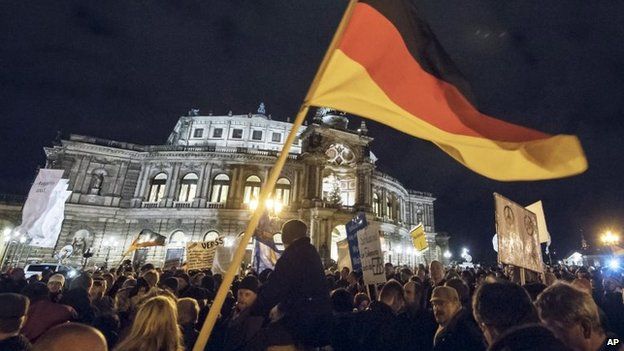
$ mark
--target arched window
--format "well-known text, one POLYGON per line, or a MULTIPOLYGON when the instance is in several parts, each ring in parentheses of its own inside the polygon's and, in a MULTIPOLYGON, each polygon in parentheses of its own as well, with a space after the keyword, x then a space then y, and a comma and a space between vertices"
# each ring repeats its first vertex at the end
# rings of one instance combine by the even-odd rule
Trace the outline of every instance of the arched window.
POLYGON ((244 190, 243 203, 248 204, 253 200, 257 200, 259 196, 260 192, 261 182, 260 177, 253 175, 247 178, 245 184, 244 190))
POLYGON ((198 180, 198 176, 194 173, 188 173, 182 178, 181 183, 180 191, 178 201, 185 202, 192 202, 196 195, 197 186, 198 180))
POLYGON ((277 180, 275 188, 275 193, 274 200, 280 202, 285 206, 288 206, 290 201, 291 183, 287 178, 281 178, 277 180))
POLYGON ((381 203, 379 195, 375 193, 373 193, 373 211, 376 216, 379 217, 381 216, 381 203))
POLYGON ((394 220, 395 218, 395 210, 393 196, 389 195, 391 196, 388 196, 386 204, 386 213, 387 217, 391 220, 394 220))
POLYGON ((167 179, 167 175, 164 173, 159 173, 152 179, 148 199, 149 202, 159 202, 164 198, 165 194, 165 190, 167 179))
POLYGON ((217 203, 225 203, 227 200, 230 183, 230 178, 225 174, 218 174, 213 181, 212 189, 211 198, 210 202, 217 203))
POLYGON ((208 231, 204 236, 203 241, 212 241, 216 240, 219 236, 219 234, 217 231, 211 230, 212 231, 208 231))

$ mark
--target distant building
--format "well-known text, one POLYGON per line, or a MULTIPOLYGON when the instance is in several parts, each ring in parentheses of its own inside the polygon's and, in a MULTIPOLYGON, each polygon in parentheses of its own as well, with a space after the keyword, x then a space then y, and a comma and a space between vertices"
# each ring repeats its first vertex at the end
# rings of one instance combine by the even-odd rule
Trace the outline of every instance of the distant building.
MULTIPOLYGON (((142 249, 135 253, 133 259, 138 262, 175 263, 185 260, 185 242, 208 240, 222 235, 231 238, 230 242, 244 230, 251 213, 250 207, 256 199, 291 128, 291 123, 274 120, 262 113, 244 115, 200 116, 198 110, 192 110, 188 116, 180 117, 165 145, 140 145, 74 134, 52 147, 46 147, 46 168, 64 169, 72 194, 67 203, 62 231, 55 249, 29 248, 27 253, 22 250, 23 259, 50 261, 63 246, 72 245, 75 253, 67 260, 75 265, 82 262, 82 252, 90 248, 95 255, 89 262, 100 266, 109 257, 109 265, 115 265, 141 229, 149 229, 167 236, 167 246, 142 249)), ((442 253, 448 249, 448 235, 436 235, 434 220, 434 197, 429 193, 406 189, 398 180, 375 169, 376 158, 368 147, 373 138, 368 136, 364 122, 357 130, 348 129, 348 120, 341 113, 320 108, 312 123, 299 129, 297 138, 274 191, 273 200, 282 204, 279 221, 298 218, 308 223, 312 240, 326 262, 337 258, 337 243, 346 237, 344 226, 358 211, 366 211, 369 222, 378 223, 386 262, 413 264, 442 258, 442 253), (413 252, 408 230, 420 222, 424 223, 429 249, 421 253, 413 252)), ((8 204, 0 209, 0 217, 6 227, 19 224, 20 206, 8 204)), ((9 251, 7 256, 19 254, 9 251)))

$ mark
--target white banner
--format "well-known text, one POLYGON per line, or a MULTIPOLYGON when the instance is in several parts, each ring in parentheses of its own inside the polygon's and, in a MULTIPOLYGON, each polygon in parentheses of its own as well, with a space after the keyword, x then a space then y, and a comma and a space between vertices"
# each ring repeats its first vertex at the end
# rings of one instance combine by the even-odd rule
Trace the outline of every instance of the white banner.
POLYGON ((68 199, 72 192, 66 190, 68 185, 68 180, 61 179, 55 188, 48 209, 44 215, 37 221, 33 227, 33 231, 29 233, 32 237, 31 246, 52 248, 54 247, 59 236, 64 218, 65 202, 68 199))
POLYGON ((364 282, 366 285, 373 284, 381 284, 386 282, 386 279, 384 267, 383 254, 381 247, 380 236, 380 228, 378 224, 374 222, 368 224, 368 226, 357 233, 358 245, 362 267, 363 277, 364 282))
POLYGON ((547 228, 546 221, 541 200, 525 207, 528 210, 534 213, 537 217, 537 223, 540 243, 550 243, 551 238, 547 228))
POLYGON ((22 211, 22 223, 14 230, 29 237, 37 236, 42 237, 40 226, 40 222, 55 201, 54 197, 56 188, 60 181, 64 171, 53 169, 40 169, 38 174, 30 190, 22 211))
POLYGON ((190 270, 211 269, 213 265, 214 260, 217 247, 224 245, 224 237, 218 237, 216 240, 203 242, 191 242, 187 243, 187 269, 190 270))

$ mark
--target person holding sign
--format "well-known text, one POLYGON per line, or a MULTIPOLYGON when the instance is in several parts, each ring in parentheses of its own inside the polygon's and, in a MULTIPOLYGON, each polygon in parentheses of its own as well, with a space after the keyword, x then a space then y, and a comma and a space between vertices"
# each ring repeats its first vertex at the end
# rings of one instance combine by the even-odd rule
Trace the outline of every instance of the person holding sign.
POLYGON ((306 224, 299 220, 289 220, 282 227, 282 238, 285 249, 283 253, 276 263, 275 268, 269 279, 261 288, 251 314, 267 317, 270 311, 276 307, 279 311, 280 318, 271 322, 259 337, 260 348, 264 350, 267 346, 294 345, 306 347, 316 347, 328 345, 332 320, 332 312, 329 294, 321 258, 315 247, 311 244, 308 236, 306 224))

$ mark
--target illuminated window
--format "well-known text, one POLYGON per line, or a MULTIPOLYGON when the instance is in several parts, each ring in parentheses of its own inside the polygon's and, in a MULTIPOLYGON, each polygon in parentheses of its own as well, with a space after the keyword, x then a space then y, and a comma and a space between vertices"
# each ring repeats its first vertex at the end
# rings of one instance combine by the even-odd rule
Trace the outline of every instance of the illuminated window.
POLYGON ((261 182, 260 178, 254 175, 247 177, 245 184, 243 199, 243 203, 248 204, 253 200, 258 200, 260 192, 261 182))
POLYGON ((290 181, 286 178, 279 178, 276 184, 275 191, 275 195, 274 199, 281 202, 285 206, 289 205, 290 199, 291 185, 290 181))
POLYGON ((190 173, 185 175, 181 182, 180 195, 179 193, 178 201, 185 202, 192 202, 196 195, 198 176, 194 173, 190 173))
POLYGON ((381 208, 381 204, 380 197, 375 193, 373 193, 373 211, 375 215, 379 217, 381 214, 380 212, 381 208))
POLYGON ((225 174, 220 174, 214 177, 212 188, 211 198, 210 202, 217 203, 225 203, 227 200, 230 183, 230 178, 225 174))
POLYGON ((219 234, 217 231, 211 230, 212 231, 208 231, 204 236, 203 241, 213 241, 219 238, 219 234))
POLYGON ((164 173, 159 173, 152 179, 148 199, 149 202, 159 202, 164 198, 165 194, 165 190, 167 179, 167 175, 164 173))

